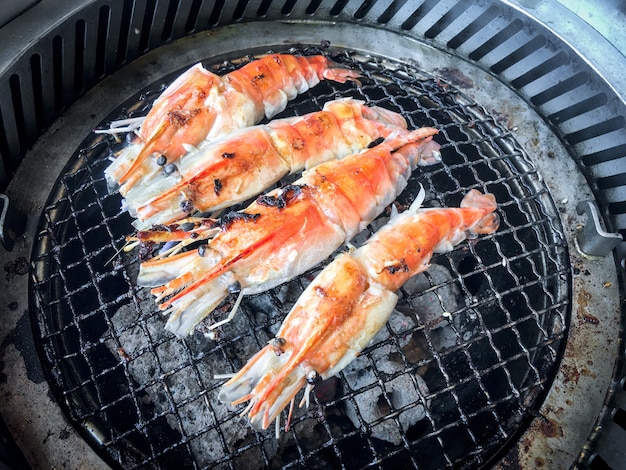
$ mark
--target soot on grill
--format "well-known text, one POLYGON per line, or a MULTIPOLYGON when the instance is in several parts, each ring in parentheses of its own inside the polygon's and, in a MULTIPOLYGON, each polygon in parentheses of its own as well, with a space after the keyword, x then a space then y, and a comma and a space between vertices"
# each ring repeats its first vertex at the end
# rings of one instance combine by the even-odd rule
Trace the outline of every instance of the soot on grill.
MULTIPOLYGON (((273 430, 256 433, 239 415, 241 410, 219 403, 217 396, 221 383, 214 375, 235 372, 276 333, 282 319, 321 266, 271 291, 246 298, 234 320, 220 329, 218 341, 197 334, 180 341, 162 329, 165 321, 146 289, 137 288, 138 253, 120 251, 133 230, 130 216, 120 210, 121 196, 109 193, 103 173, 112 154, 127 144, 110 137, 89 135, 73 155, 45 206, 33 252, 33 319, 42 356, 55 395, 66 407, 67 418, 85 431, 106 461, 119 468, 161 468, 175 464, 197 468, 278 468, 286 466, 361 468, 367 466, 412 468, 478 467, 497 454, 533 413, 552 378, 569 316, 569 269, 566 245, 555 206, 533 165, 512 134, 487 111, 451 86, 408 65, 342 51, 338 59, 363 74, 361 84, 325 82, 294 100, 278 118, 320 110, 327 100, 349 96, 402 113, 411 127, 430 126, 440 129, 442 164, 417 169, 397 204, 410 205, 421 185, 427 190, 426 206, 456 206, 471 187, 495 194, 502 225, 495 235, 468 240, 452 252, 435 256, 430 270, 409 281, 400 291, 400 301, 390 320, 362 354, 338 376, 317 384, 310 408, 295 410, 290 431, 275 439, 273 430)), ((114 111, 111 120, 144 115, 164 85, 157 83, 114 111)), ((232 62, 204 63, 212 70, 224 74, 249 59, 232 58, 232 62)), ((387 220, 384 214, 352 243, 359 245, 387 220)))

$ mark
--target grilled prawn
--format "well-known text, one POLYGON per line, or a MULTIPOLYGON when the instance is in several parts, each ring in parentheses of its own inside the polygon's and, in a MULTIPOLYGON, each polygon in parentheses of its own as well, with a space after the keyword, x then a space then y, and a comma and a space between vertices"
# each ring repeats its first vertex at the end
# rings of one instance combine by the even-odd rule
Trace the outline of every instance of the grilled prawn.
MULTIPOLYGON (((198 64, 190 68, 176 79, 155 102, 147 116, 142 120, 139 135, 141 142, 127 147, 106 170, 106 177, 111 186, 124 184, 128 191, 146 172, 145 160, 153 154, 164 155, 168 162, 173 162, 202 142, 257 123, 264 116, 269 119, 285 109, 287 102, 316 85, 323 79, 333 80, 341 83, 358 78, 358 73, 341 67, 324 56, 299 56, 287 54, 272 54, 263 57, 223 76, 213 74, 198 64)), ((121 127, 99 132, 120 132, 121 127)))
MULTIPOLYGON (((291 185, 270 192, 261 196, 243 211, 228 213, 217 222, 192 220, 164 231, 138 232, 137 239, 158 242, 187 238, 196 242, 215 236, 197 249, 174 255, 152 259, 141 264, 137 281, 139 285, 153 287, 152 292, 161 308, 170 314, 165 328, 179 336, 188 335, 198 322, 211 312, 233 291, 240 291, 240 295, 262 292, 289 280, 317 264, 330 255, 346 241, 352 238, 377 216, 405 187, 413 169, 420 163, 432 163, 438 156, 438 145, 431 140, 437 129, 424 128, 403 133, 361 153, 323 163, 303 173, 302 177, 291 185)), ((230 320, 236 309, 232 310, 230 317, 213 324, 213 328, 230 320)))
POLYGON ((250 401, 244 412, 254 427, 265 429, 291 401, 288 425, 296 393, 305 386, 305 394, 300 404, 308 403, 309 394, 316 382, 335 375, 350 363, 368 344, 385 323, 396 305, 398 298, 395 293, 409 278, 427 269, 433 252, 450 250, 465 238, 467 231, 477 234, 493 233, 498 227, 495 198, 490 194, 484 195, 472 189, 462 201, 461 208, 439 209, 420 209, 423 190, 407 212, 393 215, 390 221, 362 246, 354 251, 338 255, 309 285, 285 319, 275 338, 251 359, 237 374, 224 384, 219 394, 220 401, 234 405, 250 401))
POLYGON ((187 216, 190 211, 198 210, 203 212, 225 208, 253 197, 265 190, 287 174, 297 172, 328 160, 344 157, 361 150, 377 139, 386 137, 399 128, 406 129, 407 123, 400 114, 378 107, 366 107, 362 101, 350 99, 341 99, 325 103, 324 110, 299 117, 275 120, 268 124, 249 127, 212 142, 180 159, 176 170, 168 175, 159 170, 159 175, 152 178, 144 184, 137 185, 128 191, 125 200, 129 212, 143 222, 143 226, 170 223, 187 216))

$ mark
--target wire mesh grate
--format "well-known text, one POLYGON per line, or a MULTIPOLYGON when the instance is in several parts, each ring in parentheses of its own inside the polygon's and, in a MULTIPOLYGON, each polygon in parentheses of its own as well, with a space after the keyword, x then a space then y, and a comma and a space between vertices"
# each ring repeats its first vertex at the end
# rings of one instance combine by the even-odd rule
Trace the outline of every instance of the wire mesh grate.
MULTIPOLYGON (((364 74, 360 85, 324 82, 294 100, 278 118, 319 110, 327 100, 349 96, 402 113, 411 127, 436 126, 444 164, 419 168, 397 202, 401 207, 410 203, 422 184, 427 191, 426 206, 456 206, 471 187, 495 194, 502 222, 498 233, 466 241, 452 252, 435 256, 430 270, 409 281, 400 291, 401 299, 391 319, 363 353, 338 376, 317 384, 310 408, 296 410, 290 429, 277 440, 273 431, 254 432, 234 409, 216 400, 221 382, 212 376, 236 371, 271 338, 309 279, 321 270, 321 266, 280 287, 245 299, 235 320, 221 328, 216 342, 199 333, 179 341, 163 330, 164 322, 148 291, 133 284, 138 270, 137 252, 119 252, 132 230, 130 215, 120 211, 121 196, 108 192, 103 173, 112 154, 126 144, 109 137, 89 135, 69 161, 48 200, 41 219, 32 258, 32 311, 41 357, 54 393, 70 419, 112 466, 124 468, 166 468, 174 464, 187 468, 393 468, 475 468, 492 459, 519 431, 538 406, 554 372, 568 323, 570 302, 569 260, 557 211, 538 173, 509 130, 479 105, 450 85, 409 65, 344 51, 334 57, 364 74)), ((111 120, 144 114, 175 73, 129 100, 110 115, 111 120)), ((205 61, 208 68, 222 75, 253 57, 247 55, 225 62, 205 61)), ((384 214, 352 242, 358 245, 387 220, 384 214)), ((229 311, 228 300, 221 313, 229 311)))

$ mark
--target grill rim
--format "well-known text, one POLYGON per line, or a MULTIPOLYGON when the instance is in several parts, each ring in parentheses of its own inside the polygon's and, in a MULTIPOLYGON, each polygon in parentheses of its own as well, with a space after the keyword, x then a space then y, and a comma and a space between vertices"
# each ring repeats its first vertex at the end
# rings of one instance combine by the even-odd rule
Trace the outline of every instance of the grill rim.
MULTIPOLYGON (((621 298, 623 298, 623 265, 618 262, 616 263, 617 271, 619 278, 619 285, 621 292, 621 298)), ((619 373, 619 363, 616 364, 616 369, 619 373)), ((607 220, 606 214, 603 210, 603 217, 607 220)), ((578 154, 574 148, 572 151, 573 154, 578 154)), ((621 361, 621 355, 618 355, 618 361, 621 361)), ((622 325, 622 329, 621 333, 623 338, 623 324, 622 325)), ((623 343, 620 347, 620 349, 623 349, 623 343)), ((349 1, 348 3, 349 6, 352 5, 349 1)), ((611 410, 607 408, 608 412, 611 410)), ((501 80, 505 82, 507 80, 501 80)), ((569 144, 567 148, 570 148, 569 144)), ((592 186, 596 186, 593 183, 592 186)), ((608 189, 613 189, 612 187, 608 189)), ((618 107, 622 105, 618 105, 618 107)), ((623 323, 623 319, 622 322, 623 323)))

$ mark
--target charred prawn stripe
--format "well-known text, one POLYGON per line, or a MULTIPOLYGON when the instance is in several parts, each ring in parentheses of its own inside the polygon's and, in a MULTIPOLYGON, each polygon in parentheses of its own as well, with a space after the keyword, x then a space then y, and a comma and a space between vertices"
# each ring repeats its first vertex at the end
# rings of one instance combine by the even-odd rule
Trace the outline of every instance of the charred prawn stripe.
POLYGON ((279 193, 275 195, 261 195, 256 200, 257 204, 270 207, 275 207, 280 209, 285 207, 293 200, 302 194, 303 189, 308 187, 305 185, 288 185, 283 187, 279 193))
POLYGON ((196 238, 200 235, 197 232, 218 227, 223 230, 227 230, 234 223, 238 221, 249 222, 254 222, 262 215, 258 213, 251 213, 234 211, 230 211, 217 219, 198 219, 198 222, 188 222, 183 224, 157 225, 153 226, 150 230, 144 230, 138 231, 134 237, 129 237, 129 239, 135 238, 139 240, 163 241, 163 237, 168 237, 170 241, 189 237, 196 238))
POLYGON ((219 226, 224 230, 228 229, 234 222, 239 221, 249 222, 253 222, 257 221, 262 214, 256 213, 252 213, 231 211, 223 215, 218 221, 219 226))

